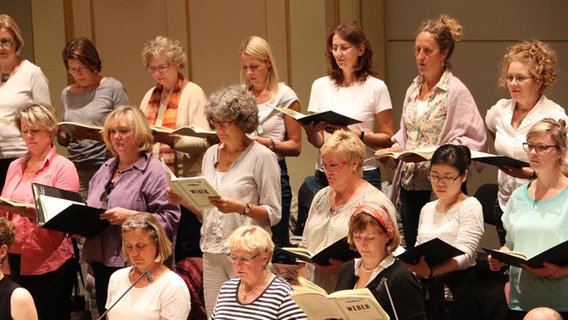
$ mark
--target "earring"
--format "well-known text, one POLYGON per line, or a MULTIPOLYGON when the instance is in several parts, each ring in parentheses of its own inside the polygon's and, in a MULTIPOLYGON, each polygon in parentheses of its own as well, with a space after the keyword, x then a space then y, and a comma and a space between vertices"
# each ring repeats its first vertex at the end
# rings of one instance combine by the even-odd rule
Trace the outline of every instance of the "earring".
POLYGON ((445 67, 445 62, 443 59, 441 62, 441 67, 445 67))

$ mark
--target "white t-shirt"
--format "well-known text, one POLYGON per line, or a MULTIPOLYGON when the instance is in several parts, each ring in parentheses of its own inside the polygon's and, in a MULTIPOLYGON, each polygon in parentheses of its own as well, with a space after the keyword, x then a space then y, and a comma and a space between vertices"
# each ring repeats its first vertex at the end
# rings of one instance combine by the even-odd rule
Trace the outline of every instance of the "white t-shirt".
MULTIPOLYGON (((108 319, 126 319, 149 320, 158 320, 162 317, 171 320, 186 320, 190 311, 190 296, 187 286, 181 277, 172 271, 169 271, 147 286, 142 288, 133 287, 108 313, 108 319)), ((105 307, 108 309, 132 284, 128 276, 133 267, 127 267, 119 270, 113 273, 109 281, 107 301, 105 307)))
MULTIPOLYGON (((350 125, 350 128, 367 132, 374 132, 375 119, 375 115, 385 110, 392 109, 392 105, 389 93, 386 84, 380 79, 370 76, 363 82, 358 82, 348 87, 338 87, 330 77, 326 76, 318 79, 313 82, 311 90, 308 111, 315 113, 331 110, 355 119, 362 121, 362 123, 350 125)), ((372 170, 378 168, 378 162, 374 160, 364 162, 363 170, 372 170)), ((373 158, 374 151, 367 147, 365 158, 373 158)), ((324 132, 324 139, 329 138, 329 134, 324 132)))
MULTIPOLYGON (((259 124, 256 130, 250 136, 258 136, 272 139, 276 141, 285 141, 286 129, 284 119, 285 115, 281 112, 274 110, 275 107, 288 108, 293 102, 298 101, 298 98, 294 91, 283 83, 279 83, 278 93, 273 102, 268 101, 264 103, 258 104, 258 110, 259 124)), ((284 159, 284 157, 276 153, 278 160, 284 159)))
POLYGON ((475 261, 480 240, 484 232, 484 224, 482 206, 476 198, 472 197, 468 198, 457 204, 445 213, 437 210, 436 206, 440 200, 436 200, 428 203, 422 208, 420 214, 417 241, 416 245, 424 243, 435 238, 438 238, 463 251, 466 254, 456 257, 459 265, 458 269, 462 270, 475 265, 475 261))
MULTIPOLYGON (((531 127, 536 123, 544 118, 563 119, 567 120, 568 118, 563 108, 543 95, 522 121, 516 130, 512 127, 511 122, 516 103, 511 99, 501 99, 492 107, 487 112, 485 119, 487 128, 491 131, 495 133, 495 149, 497 154, 506 156, 528 162, 528 158, 526 153, 523 149, 522 145, 526 140, 526 135, 531 127)), ((500 207, 504 211, 507 203, 513 191, 522 185, 528 182, 528 179, 516 178, 498 170, 498 187, 499 185, 498 199, 500 207)))

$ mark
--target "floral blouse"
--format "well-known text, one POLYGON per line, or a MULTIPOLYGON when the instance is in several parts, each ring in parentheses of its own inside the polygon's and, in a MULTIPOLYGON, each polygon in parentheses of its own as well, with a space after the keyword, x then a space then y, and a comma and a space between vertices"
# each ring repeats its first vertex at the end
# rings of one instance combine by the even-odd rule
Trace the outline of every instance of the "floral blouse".
MULTIPOLYGON (((409 101, 405 107, 402 116, 407 133, 406 150, 428 147, 433 147, 437 145, 438 137, 444 126, 448 108, 448 103, 449 71, 444 72, 427 102, 427 109, 424 113, 419 113, 418 109, 421 86, 424 81, 424 77, 420 75, 413 80, 416 84, 416 89, 409 95, 409 101)), ((427 178, 430 168, 430 161, 415 163, 405 163, 403 166, 402 183, 402 187, 408 190, 431 190, 431 185, 427 178)))

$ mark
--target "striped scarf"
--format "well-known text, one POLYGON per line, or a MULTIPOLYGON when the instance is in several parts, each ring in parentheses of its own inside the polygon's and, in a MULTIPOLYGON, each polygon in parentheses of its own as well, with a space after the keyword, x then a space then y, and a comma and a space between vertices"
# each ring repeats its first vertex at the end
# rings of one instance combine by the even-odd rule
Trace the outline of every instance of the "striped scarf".
MULTIPOLYGON (((175 129, 176 125, 178 106, 180 96, 180 92, 184 83, 184 78, 182 74, 178 72, 178 79, 170 96, 164 115, 161 126, 168 128, 175 129)), ((163 86, 159 84, 157 84, 153 91, 148 103, 145 113, 149 125, 155 125, 160 107, 160 103, 163 86)), ((166 144, 159 144, 159 158, 163 160, 173 172, 178 173, 177 166, 176 152, 166 144)))

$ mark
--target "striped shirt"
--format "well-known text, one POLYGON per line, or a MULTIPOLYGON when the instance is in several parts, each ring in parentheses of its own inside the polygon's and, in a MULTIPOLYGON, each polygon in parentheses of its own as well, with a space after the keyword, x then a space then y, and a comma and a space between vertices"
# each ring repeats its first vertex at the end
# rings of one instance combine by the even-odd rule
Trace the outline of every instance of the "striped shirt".
POLYGON ((238 301, 238 290, 241 280, 237 277, 225 282, 221 288, 218 296, 216 306, 211 320, 259 319, 258 320, 280 319, 295 320, 307 320, 307 317, 294 301, 292 301, 289 294, 293 290, 285 280, 278 276, 276 276, 262 294, 252 302, 244 304, 238 301))

